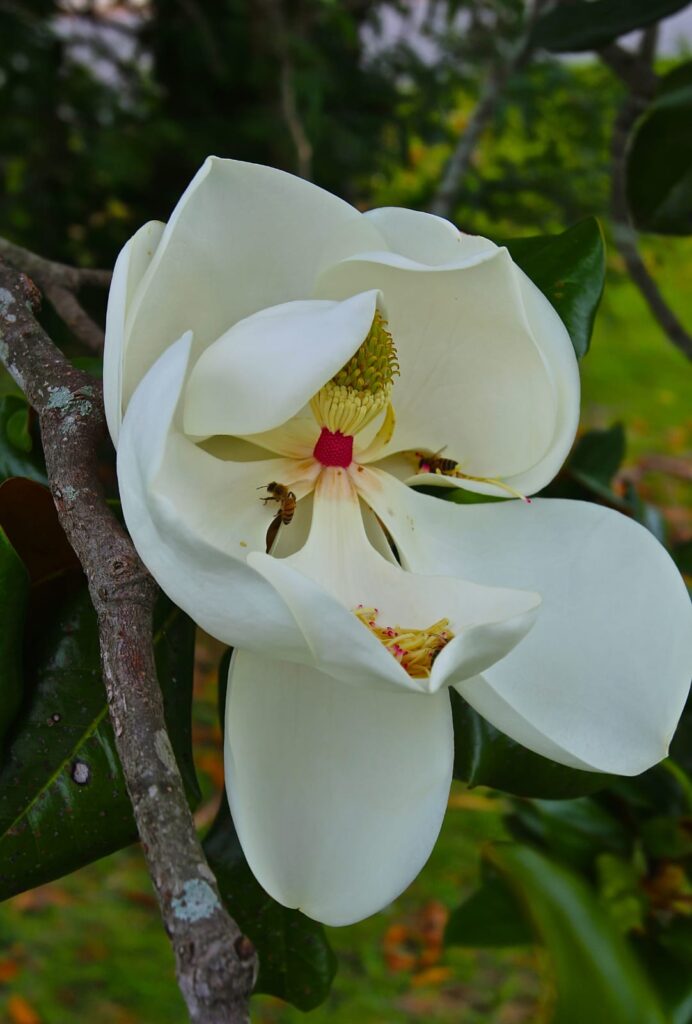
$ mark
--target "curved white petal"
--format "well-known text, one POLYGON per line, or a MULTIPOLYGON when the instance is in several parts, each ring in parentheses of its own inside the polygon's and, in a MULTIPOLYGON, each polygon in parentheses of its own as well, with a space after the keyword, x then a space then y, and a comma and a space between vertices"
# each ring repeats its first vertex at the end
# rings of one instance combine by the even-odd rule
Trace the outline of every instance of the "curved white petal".
POLYGON ((364 470, 366 498, 392 534, 404 562, 413 572, 455 572, 483 584, 535 588, 544 599, 535 628, 506 659, 458 687, 465 698, 504 732, 540 753, 576 767, 628 775, 640 773, 664 757, 684 704, 692 670, 692 609, 684 583, 668 554, 646 529, 612 510, 589 503, 538 499, 527 505, 520 502, 460 506, 416 493, 382 472, 364 470))
POLYGON ((311 298, 314 278, 325 260, 330 262, 357 251, 382 247, 380 234, 353 207, 325 191, 297 177, 269 167, 210 157, 191 182, 172 214, 155 255, 128 310, 125 366, 123 378, 123 403, 125 407, 138 383, 163 351, 187 330, 194 331, 194 358, 232 325, 263 308, 296 299, 311 298))
POLYGON ((495 243, 483 237, 460 232, 449 220, 427 213, 398 207, 385 207, 368 211, 364 216, 378 229, 391 251, 431 267, 451 263, 497 249, 495 243))
POLYGON ((249 563, 264 575, 283 597, 307 638, 317 668, 347 682, 431 692, 473 675, 506 655, 531 629, 540 600, 537 594, 520 590, 481 587, 450 576, 409 574, 378 553, 367 539, 356 493, 344 471, 324 470, 315 490, 312 524, 307 543, 291 557, 279 560, 257 552, 249 555, 249 563), (394 657, 353 614, 358 605, 378 609, 377 625, 423 629, 446 617, 455 636, 434 661, 429 679, 412 679, 394 657))
POLYGON ((578 369, 569 336, 554 310, 503 249, 486 249, 457 264, 429 268, 392 254, 367 254, 342 261, 321 273, 315 294, 327 298, 343 298, 369 287, 381 289, 401 368, 392 397, 398 425, 389 451, 416 450, 435 452, 444 448, 445 456, 458 462, 462 471, 473 476, 505 478, 520 490, 543 486, 554 474, 568 452, 576 432, 579 397, 578 369))
POLYGON ((347 925, 375 913, 399 895, 418 874, 434 846, 446 808, 453 762, 453 737, 448 693, 425 696, 346 686, 314 670, 241 652, 236 652, 230 673, 226 717, 226 780, 232 814, 243 850, 257 879, 274 899, 328 925, 347 925))
POLYGON ((122 249, 116 261, 108 297, 103 362, 104 402, 106 420, 113 443, 116 448, 122 416, 121 411, 121 397, 126 315, 140 281, 153 257, 165 227, 162 222, 151 221, 141 227, 122 249))
POLYGON ((341 302, 322 300, 296 301, 265 309, 237 323, 205 350, 191 371, 184 404, 184 425, 186 433, 200 437, 216 434, 249 435, 272 430, 297 414, 320 388, 341 369, 366 338, 375 317, 378 293, 370 290, 341 302))
POLYGON ((265 507, 260 499, 267 493, 256 488, 279 478, 300 496, 312 489, 309 467, 281 459, 237 463, 220 461, 188 440, 179 432, 180 394, 187 368, 191 339, 186 335, 162 356, 136 390, 123 422, 118 451, 118 474, 124 518, 140 557, 164 591, 204 629, 224 642, 287 657, 308 656, 303 636, 279 595, 246 561, 247 553, 254 548, 265 549, 265 533, 278 506, 272 501, 265 507), (305 479, 291 479, 289 473, 297 473, 305 479))
POLYGON ((309 406, 277 427, 267 431, 252 435, 247 435, 245 439, 249 442, 263 447, 278 454, 293 458, 304 459, 312 455, 321 430, 309 406))

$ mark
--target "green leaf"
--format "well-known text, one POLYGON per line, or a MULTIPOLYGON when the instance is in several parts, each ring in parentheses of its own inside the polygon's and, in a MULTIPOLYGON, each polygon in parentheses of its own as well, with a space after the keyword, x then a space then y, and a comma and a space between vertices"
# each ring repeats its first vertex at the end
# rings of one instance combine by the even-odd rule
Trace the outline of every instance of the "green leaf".
POLYGON ((18 409, 8 417, 6 424, 6 430, 7 438, 12 445, 17 449, 25 453, 31 452, 33 447, 33 441, 30 432, 30 423, 29 406, 24 408, 18 409))
POLYGON ((451 913, 445 932, 445 944, 476 948, 481 947, 503 947, 529 944, 534 941, 534 935, 520 911, 515 898, 503 880, 488 863, 483 862, 483 883, 468 899, 451 913))
POLYGON ((533 41, 536 46, 558 53, 583 51, 597 49, 630 32, 653 24, 687 6, 690 0, 578 0, 578 2, 559 6, 549 11, 537 21, 533 35, 533 41))
POLYGON ((0 613, 3 628, 0 632, 0 751, 4 746, 5 737, 19 707, 23 691, 23 677, 22 654, 24 630, 24 622, 29 584, 27 572, 4 532, 0 528, 0 613))
POLYGON ((689 128, 692 121, 692 62, 676 69, 662 81, 658 97, 650 106, 635 128, 628 150, 626 177, 627 199, 635 225, 642 231, 673 235, 687 235, 692 233, 692 133, 689 128))
POLYGON ((687 956, 675 947, 680 925, 692 931, 692 921, 678 918, 655 941, 648 939, 637 941, 635 947, 639 955, 655 985, 665 1009, 669 1015, 670 1024, 692 1024, 692 954, 692 947, 687 956))
POLYGON ((256 991, 276 996, 305 1011, 320 1005, 328 995, 337 966, 335 956, 328 943, 322 926, 306 917, 297 910, 285 908, 272 899, 256 881, 246 861, 234 828, 224 793, 220 810, 203 845, 210 865, 216 876, 221 894, 230 913, 258 950, 260 970, 256 991))
POLYGON ((530 751, 502 733, 479 715, 455 692, 451 690, 455 751, 454 776, 472 786, 483 785, 520 796, 553 799, 568 799, 593 792, 607 785, 610 777, 599 773, 591 773, 565 767, 530 751))
POLYGON ((631 840, 623 825, 595 800, 583 797, 568 801, 536 800, 529 802, 516 802, 507 824, 514 837, 538 846, 578 869, 591 870, 597 857, 605 851, 624 856, 630 853, 631 840))
POLYGON ((616 423, 610 428, 602 430, 592 430, 581 436, 569 458, 569 465, 572 472, 593 483, 609 489, 613 478, 621 466, 625 456, 626 444, 624 429, 622 423, 616 423))
POLYGON ((633 952, 597 901, 591 889, 576 875, 534 850, 513 844, 497 844, 486 848, 483 855, 503 878, 513 894, 525 917, 548 952, 554 977, 556 1000, 551 1024, 582 1024, 586 1021, 631 1024, 636 1021, 648 1024, 669 1024, 653 989, 633 952))
MULTIPOLYGON (((33 634, 25 665, 26 698, 13 727, 0 771, 0 900, 51 880, 136 840, 136 831, 116 749, 101 676, 96 616, 84 587, 43 620, 33 634)), ((190 797, 197 793, 190 744, 190 722, 194 623, 162 597, 156 615, 155 651, 171 739, 190 797)))
POLYGON ((30 429, 29 408, 25 398, 12 394, 0 396, 0 482, 10 477, 25 477, 42 483, 46 483, 45 467, 39 444, 34 442, 30 429))
POLYGON ((550 301, 560 316, 570 335, 577 357, 582 358, 588 350, 596 313, 603 291, 605 276, 605 246, 600 226, 595 218, 586 218, 559 235, 516 239, 505 243, 512 257, 550 301))
MULTIPOLYGON (((328 942, 322 925, 306 917, 297 910, 284 907, 271 898, 255 879, 242 851, 224 793, 218 814, 202 844, 210 865, 216 876, 222 898, 241 929, 253 942, 259 954, 260 970, 256 991, 276 996, 305 1011, 320 1005, 327 998, 337 967, 336 958, 328 942)), ((222 727, 224 722, 225 695, 231 651, 222 656, 219 669, 219 708, 222 727)))

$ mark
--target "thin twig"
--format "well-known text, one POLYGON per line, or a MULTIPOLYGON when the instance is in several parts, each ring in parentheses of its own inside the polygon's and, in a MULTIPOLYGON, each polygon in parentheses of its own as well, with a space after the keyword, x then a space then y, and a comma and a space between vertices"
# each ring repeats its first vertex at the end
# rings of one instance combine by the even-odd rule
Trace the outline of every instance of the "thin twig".
POLYGON ((644 32, 639 51, 628 60, 626 72, 618 71, 612 61, 613 52, 617 47, 608 47, 598 52, 604 62, 614 69, 625 83, 629 91, 619 110, 614 123, 611 145, 612 172, 611 209, 614 242, 624 261, 628 274, 646 302, 654 318, 672 343, 688 358, 692 359, 692 337, 667 303, 638 251, 638 236, 631 222, 626 194, 626 171, 627 149, 631 131, 653 96, 657 81, 653 69, 655 50, 656 26, 644 32))
POLYGON ((77 339, 93 352, 102 352, 104 343, 103 329, 89 316, 75 295, 84 286, 108 287, 112 276, 111 271, 91 268, 80 268, 49 260, 7 240, 0 236, 0 258, 4 258, 19 270, 31 276, 42 290, 60 318, 66 323, 77 339))
POLYGON ((447 218, 451 216, 463 180, 468 170, 473 154, 480 139, 496 111, 499 102, 508 83, 530 60, 534 50, 532 34, 536 18, 546 4, 546 0, 535 0, 523 30, 510 55, 504 59, 498 59, 490 70, 481 89, 481 96, 461 135, 458 140, 446 165, 438 187, 429 206, 430 213, 447 218))
POLYGON ((295 69, 291 52, 290 38, 282 0, 261 0, 260 5, 264 13, 270 33, 271 44, 279 64, 279 95, 282 114, 295 149, 297 173, 306 180, 311 180, 312 170, 313 148, 300 115, 295 85, 295 69))
POLYGON ((94 379, 70 365, 33 316, 41 297, 32 281, 0 258, 0 357, 38 414, 49 481, 62 526, 85 571, 98 620, 103 675, 116 742, 146 859, 175 956, 178 982, 194 1024, 247 1024, 248 1001, 258 965, 253 947, 226 911, 198 840, 166 729, 153 654, 151 616, 157 588, 138 558, 131 541, 107 505, 98 478, 97 450, 106 432, 101 393, 94 379))

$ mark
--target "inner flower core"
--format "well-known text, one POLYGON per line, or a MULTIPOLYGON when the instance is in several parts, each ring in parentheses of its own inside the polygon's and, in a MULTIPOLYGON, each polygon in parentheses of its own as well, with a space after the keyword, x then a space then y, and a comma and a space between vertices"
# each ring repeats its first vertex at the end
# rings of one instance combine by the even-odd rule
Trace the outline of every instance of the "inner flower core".
MULTIPOLYGON (((393 379, 399 372, 396 349, 383 317, 376 311, 369 333, 357 351, 337 373, 311 400, 311 408, 319 425, 333 435, 352 436, 362 429, 382 412, 388 404, 393 384, 393 379)), ((342 463, 324 463, 328 465, 342 465, 342 463)))
POLYGON ((455 637, 449 626, 449 620, 444 617, 426 629, 407 628, 399 626, 379 626, 375 623, 379 613, 377 608, 360 605, 353 610, 356 616, 392 654, 412 678, 429 678, 435 658, 449 641, 455 637))

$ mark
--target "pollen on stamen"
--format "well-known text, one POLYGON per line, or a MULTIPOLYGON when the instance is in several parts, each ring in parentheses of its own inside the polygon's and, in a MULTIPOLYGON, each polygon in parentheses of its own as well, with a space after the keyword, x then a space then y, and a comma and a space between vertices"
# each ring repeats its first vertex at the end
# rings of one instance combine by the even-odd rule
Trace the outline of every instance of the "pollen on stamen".
POLYGON ((430 676, 433 663, 440 652, 454 636, 447 618, 441 619, 425 629, 407 628, 399 626, 377 626, 378 609, 359 605, 353 611, 356 616, 376 637, 395 658, 412 678, 426 678, 430 676))
POLYGON ((335 375, 311 400, 311 408, 319 424, 331 433, 352 436, 381 414, 389 402, 394 378, 399 372, 396 349, 386 321, 377 310, 369 333, 357 351, 335 375))

